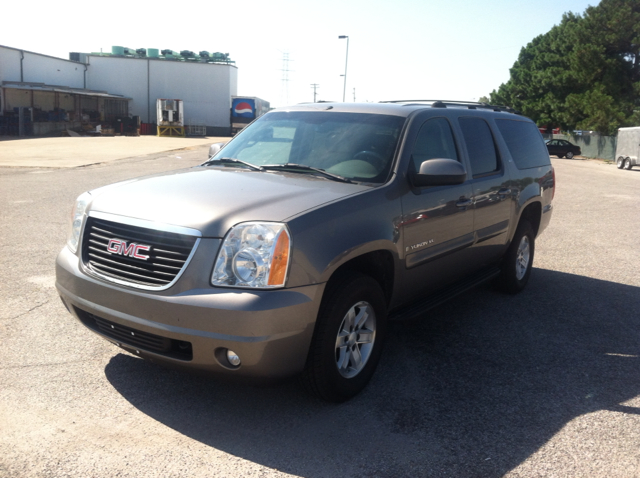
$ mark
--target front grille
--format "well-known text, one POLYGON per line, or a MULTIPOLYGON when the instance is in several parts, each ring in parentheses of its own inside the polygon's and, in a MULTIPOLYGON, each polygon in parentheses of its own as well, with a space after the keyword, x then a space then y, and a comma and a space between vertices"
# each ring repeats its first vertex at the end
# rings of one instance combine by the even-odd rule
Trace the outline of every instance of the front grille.
POLYGON ((116 341, 119 345, 123 344, 136 349, 142 350, 177 359, 189 361, 193 358, 192 346, 190 342, 176 340, 152 334, 111 322, 75 307, 74 307, 76 314, 84 325, 93 330, 116 341))
POLYGON ((197 237, 113 222, 89 216, 85 230, 82 248, 82 259, 85 266, 90 270, 106 279, 144 288, 162 288, 172 283, 184 267, 197 241, 197 237), (137 246, 142 246, 138 253, 133 249, 137 246))

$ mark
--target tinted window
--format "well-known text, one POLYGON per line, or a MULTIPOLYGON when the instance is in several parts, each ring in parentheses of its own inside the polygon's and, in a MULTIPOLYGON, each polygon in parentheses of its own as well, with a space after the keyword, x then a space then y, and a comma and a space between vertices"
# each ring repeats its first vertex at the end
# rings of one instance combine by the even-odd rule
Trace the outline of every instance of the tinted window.
POLYGON ((458 160, 458 157, 450 125, 446 119, 442 118, 434 118, 425 122, 421 128, 415 143, 412 155, 414 164, 416 171, 419 171, 421 163, 429 159, 440 158, 444 158, 458 160))
POLYGON ((499 164, 495 146, 492 134, 488 125, 484 120, 477 118, 460 118, 459 121, 467 148, 469 156, 473 176, 485 175, 499 170, 499 164))
POLYGON ((514 120, 498 119, 496 123, 506 143, 510 153, 518 169, 526 169, 547 165, 551 164, 548 151, 535 124, 529 122, 514 120))

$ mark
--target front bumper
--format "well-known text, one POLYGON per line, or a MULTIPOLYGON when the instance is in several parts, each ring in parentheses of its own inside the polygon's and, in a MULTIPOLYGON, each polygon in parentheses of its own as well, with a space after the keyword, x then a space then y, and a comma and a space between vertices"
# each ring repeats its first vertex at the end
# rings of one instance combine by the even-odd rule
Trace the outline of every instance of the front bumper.
MULTIPOLYGON (((209 372, 266 379, 276 379, 294 375, 303 370, 312 336, 324 286, 320 284, 290 289, 260 291, 256 290, 215 288, 207 284, 211 265, 205 266, 196 255, 176 284, 165 291, 153 292, 121 286, 87 275, 82 268, 78 257, 65 247, 56 258, 56 287, 67 309, 83 324, 104 338, 132 353, 155 362, 209 372), (235 367, 226 360, 226 350, 233 350, 241 359, 241 366, 235 367)), ((200 251, 211 249, 201 244, 200 251)))

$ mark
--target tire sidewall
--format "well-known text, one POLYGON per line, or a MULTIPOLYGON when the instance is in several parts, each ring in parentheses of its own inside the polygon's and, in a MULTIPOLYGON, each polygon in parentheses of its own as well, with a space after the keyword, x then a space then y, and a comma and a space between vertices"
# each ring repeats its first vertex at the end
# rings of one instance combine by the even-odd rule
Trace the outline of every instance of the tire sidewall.
POLYGON ((535 251, 535 235, 532 227, 528 220, 522 220, 518 227, 503 261, 500 282, 501 288, 506 292, 513 294, 520 292, 525 288, 531 274, 535 251), (526 272, 522 278, 518 279, 516 273, 516 263, 518 256, 518 249, 522 240, 526 235, 529 240, 529 259, 526 272))
POLYGON ((312 348, 316 348, 316 356, 310 356, 312 362, 310 366, 315 367, 315 373, 321 397, 329 401, 340 402, 345 401, 360 392, 367 385, 376 369, 381 354, 386 333, 386 306, 382 290, 376 281, 365 275, 354 273, 349 273, 347 278, 340 281, 339 286, 329 290, 327 295, 323 300, 319 315, 312 348), (362 301, 369 303, 375 312, 376 326, 374 345, 370 355, 362 370, 355 376, 351 378, 346 378, 341 375, 338 369, 335 358, 335 345, 337 336, 344 317, 351 307, 362 301))

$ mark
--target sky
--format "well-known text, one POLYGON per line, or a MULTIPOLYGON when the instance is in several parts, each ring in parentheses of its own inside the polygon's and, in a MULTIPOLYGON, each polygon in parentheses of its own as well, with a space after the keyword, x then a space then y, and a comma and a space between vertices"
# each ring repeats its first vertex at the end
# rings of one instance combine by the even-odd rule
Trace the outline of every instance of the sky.
POLYGON ((238 68, 238 94, 263 98, 275 106, 314 101, 312 84, 317 84, 317 99, 328 101, 353 101, 368 101, 434 99, 476 101, 509 80, 509 69, 516 60, 522 47, 560 22, 564 12, 582 13, 590 5, 597 5, 598 0, 486 0, 482 2, 467 0, 334 0, 208 1, 192 0, 186 3, 130 2, 92 2, 73 0, 57 2, 34 0, 28 3, 31 14, 27 20, 24 3, 10 2, 3 6, 3 25, 0 31, 0 44, 16 48, 68 59, 69 52, 110 52, 112 46, 218 52, 228 53, 238 68), (345 65, 347 70, 346 90, 344 84, 345 65))

